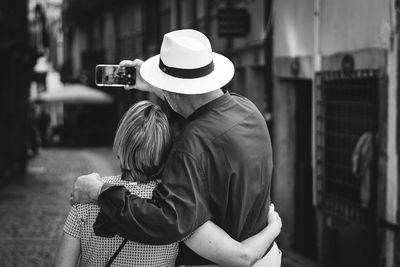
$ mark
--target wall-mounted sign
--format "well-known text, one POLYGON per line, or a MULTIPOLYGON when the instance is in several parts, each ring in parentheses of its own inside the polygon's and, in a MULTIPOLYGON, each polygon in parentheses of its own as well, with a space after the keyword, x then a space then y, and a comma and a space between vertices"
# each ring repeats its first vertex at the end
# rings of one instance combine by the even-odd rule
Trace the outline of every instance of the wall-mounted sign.
POLYGON ((244 8, 224 8, 218 10, 218 16, 217 14, 218 22, 218 35, 221 37, 245 37, 249 33, 250 29, 250 15, 248 11, 244 8))

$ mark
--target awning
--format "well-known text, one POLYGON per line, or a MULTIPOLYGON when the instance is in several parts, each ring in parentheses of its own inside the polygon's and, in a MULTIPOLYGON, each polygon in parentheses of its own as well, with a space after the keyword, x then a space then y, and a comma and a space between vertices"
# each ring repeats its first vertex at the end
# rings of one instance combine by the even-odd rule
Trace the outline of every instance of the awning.
POLYGON ((93 88, 87 86, 82 84, 65 84, 62 89, 40 93, 35 101, 42 101, 40 102, 52 103, 56 102, 66 104, 109 104, 113 102, 113 98, 109 95, 103 92, 93 88))

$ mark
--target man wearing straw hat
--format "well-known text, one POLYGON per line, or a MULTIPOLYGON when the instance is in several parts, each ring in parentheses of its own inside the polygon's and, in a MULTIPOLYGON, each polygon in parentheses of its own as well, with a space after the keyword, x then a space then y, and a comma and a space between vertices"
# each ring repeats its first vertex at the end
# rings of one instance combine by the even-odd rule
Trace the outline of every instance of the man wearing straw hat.
MULTIPOLYGON (((121 65, 135 66, 138 72, 135 89, 155 93, 167 102, 173 110, 185 118, 185 126, 167 157, 162 175, 162 183, 153 191, 153 198, 149 201, 131 194, 123 187, 103 184, 96 173, 77 178, 71 198, 72 202, 98 202, 105 216, 111 220, 117 233, 134 241, 150 244, 167 244, 183 239, 206 221, 211 220, 226 231, 229 235, 238 240, 242 240, 258 232, 267 225, 271 183, 272 165, 272 151, 269 133, 263 117, 254 104, 244 97, 227 92, 223 92, 221 88, 231 80, 234 74, 234 67, 231 61, 222 55, 213 52, 208 38, 198 31, 188 29, 175 31, 165 34, 159 54, 143 62, 139 60, 121 62, 121 65)), ((197 265, 210 263, 182 245, 176 264, 197 265)))

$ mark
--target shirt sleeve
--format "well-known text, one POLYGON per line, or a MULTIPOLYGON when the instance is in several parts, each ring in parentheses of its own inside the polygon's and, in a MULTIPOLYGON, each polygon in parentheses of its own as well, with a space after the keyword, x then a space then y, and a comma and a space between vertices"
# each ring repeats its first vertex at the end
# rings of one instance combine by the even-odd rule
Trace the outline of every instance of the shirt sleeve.
POLYGON ((80 221, 77 206, 77 204, 76 204, 71 207, 71 208, 63 228, 64 233, 65 233, 75 238, 80 239, 80 221))
POLYGON ((208 200, 209 196, 205 180, 204 172, 194 157, 184 152, 174 151, 167 162, 164 170, 162 183, 155 188, 152 199, 144 199, 130 193, 125 187, 117 186, 109 188, 99 196, 99 204, 105 214, 115 225, 116 232, 120 235, 131 240, 142 243, 156 245, 169 244, 181 240, 188 235, 205 222, 211 218, 211 213, 208 207, 208 200))

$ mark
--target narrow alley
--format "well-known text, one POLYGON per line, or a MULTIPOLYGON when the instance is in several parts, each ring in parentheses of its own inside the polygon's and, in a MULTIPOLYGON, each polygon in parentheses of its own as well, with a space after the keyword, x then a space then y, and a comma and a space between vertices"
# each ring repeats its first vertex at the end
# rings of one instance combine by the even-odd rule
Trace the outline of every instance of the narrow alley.
POLYGON ((113 155, 111 148, 69 149, 47 148, 40 151, 38 155, 29 161, 26 176, 16 180, 0 189, 0 222, 1 226, 0 231, 0 266, 51 266, 66 217, 69 211, 68 199, 74 179, 81 174, 98 171, 103 177, 118 173, 118 167, 113 155))
MULTIPOLYGON (((275 240, 282 253, 281 267, 400 267, 400 0, 219 0, 84 0, 5 0, 0 2, 0 169, 0 266, 51 266, 70 206, 68 202, 74 181, 79 175, 94 172, 107 176, 121 171, 111 148, 119 122, 132 105, 144 100, 160 105, 167 113, 173 131, 189 133, 197 127, 187 126, 207 113, 223 116, 227 110, 215 97, 238 99, 237 103, 248 101, 259 120, 253 124, 247 121, 251 116, 232 114, 212 123, 200 125, 194 137, 176 136, 175 141, 193 140, 192 160, 170 160, 170 170, 162 177, 166 183, 178 181, 180 186, 170 187, 171 205, 181 207, 175 201, 194 204, 176 216, 176 227, 186 223, 186 218, 199 220, 197 203, 211 212, 211 218, 230 235, 245 237, 256 229, 239 230, 243 222, 258 223, 269 218, 261 214, 259 204, 243 208, 248 196, 273 202, 284 226, 275 240), (208 138, 231 119, 237 123, 241 117, 245 123, 241 136, 234 137, 221 129, 228 141, 221 142, 208 138), (219 167, 218 174, 232 171, 212 187, 206 182, 208 191, 197 188, 204 181, 217 181, 211 169, 219 167), (234 173, 229 160, 209 154, 214 145, 236 164, 240 174, 234 173), (218 200, 221 194, 234 201, 218 200), (252 181, 258 172, 261 183, 252 181), (255 138, 256 127, 263 127, 255 138), (238 147, 250 143, 242 152, 238 147), (240 182, 237 187, 228 178, 240 182), (185 182, 190 175, 194 182, 185 182), (244 170, 251 167, 248 176, 244 170)), ((148 217, 135 215, 135 221, 157 222, 163 234, 176 238, 174 232, 155 220, 151 212, 143 213, 148 217)), ((169 212, 163 211, 162 221, 169 220, 169 212)), ((194 257, 182 263, 201 263, 194 257)), ((148 209, 142 205, 139 213, 148 209)), ((132 204, 126 212, 132 213, 132 204)))

